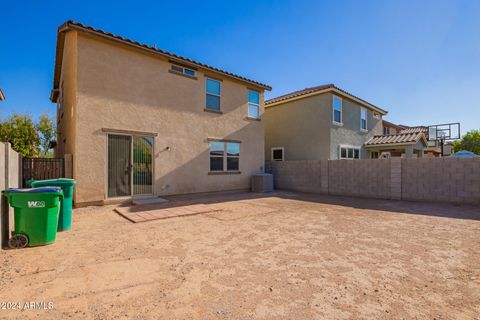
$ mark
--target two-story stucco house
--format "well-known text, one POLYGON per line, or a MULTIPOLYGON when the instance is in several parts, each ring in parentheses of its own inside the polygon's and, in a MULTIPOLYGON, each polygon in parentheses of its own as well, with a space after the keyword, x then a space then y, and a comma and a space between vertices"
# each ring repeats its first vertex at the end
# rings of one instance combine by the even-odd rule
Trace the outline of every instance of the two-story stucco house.
POLYGON ((77 182, 74 198, 76 205, 99 204, 126 200, 136 196, 155 196, 216 191, 248 189, 251 175, 262 171, 264 164, 264 90, 271 90, 270 86, 174 54, 90 27, 69 21, 58 28, 54 82, 51 100, 57 103, 58 134, 56 156, 72 155, 72 176, 77 182))
POLYGON ((265 126, 265 159, 270 160, 300 160, 357 159, 370 158, 371 156, 364 146, 365 142, 376 135, 381 135, 383 130, 382 117, 388 112, 331 84, 328 84, 297 91, 266 101, 264 118, 265 126))

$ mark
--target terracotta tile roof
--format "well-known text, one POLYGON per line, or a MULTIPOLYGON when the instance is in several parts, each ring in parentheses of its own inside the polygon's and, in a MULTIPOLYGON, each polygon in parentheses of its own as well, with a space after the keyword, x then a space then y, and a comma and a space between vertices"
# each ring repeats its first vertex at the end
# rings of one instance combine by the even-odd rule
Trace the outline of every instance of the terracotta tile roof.
POLYGON ((338 87, 333 84, 318 85, 320 86, 311 87, 296 91, 270 99, 265 101, 266 106, 280 102, 310 94, 321 91, 330 89, 339 91, 339 92, 344 94, 348 97, 355 99, 371 108, 375 109, 384 114, 388 112, 383 109, 376 106, 356 96, 338 87))
POLYGON ((0 101, 5 100, 5 97, 3 92, 0 87, 0 101))
POLYGON ((406 127, 403 129, 402 129, 400 133, 424 133, 426 136, 428 133, 428 127, 422 126, 418 126, 414 127, 406 127))
MULTIPOLYGON (((246 82, 266 90, 271 90, 272 88, 268 85, 231 73, 209 65, 184 57, 175 54, 155 47, 140 43, 136 41, 99 29, 94 28, 90 26, 86 26, 81 23, 70 20, 60 26, 57 31, 59 35, 69 30, 74 30, 86 32, 128 45, 140 48, 181 62, 193 65, 197 67, 202 68, 215 73, 220 74, 246 82)), ((57 71, 59 61, 61 64, 61 57, 58 57, 59 49, 63 50, 63 48, 58 48, 60 37, 57 41, 57 58, 55 70, 54 89, 58 88, 58 83, 55 83, 59 76, 57 78, 58 69, 57 71)))
POLYGON ((371 138, 365 143, 365 146, 385 145, 392 144, 412 144, 417 143, 420 139, 424 139, 426 144, 425 136, 423 132, 418 132, 414 133, 403 133, 388 135, 378 135, 371 138))

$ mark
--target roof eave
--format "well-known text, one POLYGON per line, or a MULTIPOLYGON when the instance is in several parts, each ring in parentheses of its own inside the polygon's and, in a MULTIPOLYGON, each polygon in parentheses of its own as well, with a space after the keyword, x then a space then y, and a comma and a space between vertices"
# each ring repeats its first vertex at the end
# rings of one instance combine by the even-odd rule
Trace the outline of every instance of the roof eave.
POLYGON ((393 123, 389 121, 385 120, 382 119, 383 123, 386 123, 387 125, 388 126, 393 127, 400 130, 404 129, 405 128, 401 126, 393 123))
POLYGON ((5 96, 2 90, 1 89, 0 87, 0 101, 1 101, 5 100, 5 96))
MULTIPOLYGON (((59 88, 60 76, 61 67, 63 62, 63 52, 65 35, 64 35, 67 28, 66 23, 65 23, 58 28, 57 33, 57 38, 55 58, 54 72, 53 87, 52 92, 58 89, 59 88)), ((52 102, 56 102, 52 100, 52 93, 50 98, 52 102)))
POLYGON ((414 145, 418 142, 402 142, 400 143, 395 143, 377 144, 365 144, 365 148, 369 148, 382 147, 397 147, 414 145))
MULTIPOLYGON (((57 55, 60 49, 59 42, 61 42, 61 48, 63 51, 63 39, 60 39, 62 34, 70 30, 82 32, 90 34, 94 36, 99 37, 115 42, 162 56, 168 59, 178 60, 186 64, 192 65, 200 69, 204 69, 204 70, 246 83, 255 88, 271 91, 272 87, 265 84, 244 78, 243 77, 219 70, 213 67, 187 59, 183 57, 168 53, 150 46, 140 44, 141 43, 108 33, 104 33, 104 31, 98 30, 88 27, 78 25, 70 20, 58 27, 57 34, 57 55)), ((59 79, 57 79, 57 72, 60 73, 57 69, 59 66, 57 61, 55 67, 54 89, 57 89, 59 84, 59 79)), ((61 67, 62 57, 60 57, 60 65, 61 67)))
POLYGON ((363 101, 356 97, 348 93, 333 86, 333 87, 328 88, 313 92, 289 98, 271 103, 266 103, 265 108, 267 108, 286 103, 306 98, 313 96, 322 94, 330 92, 333 92, 337 94, 348 98, 356 102, 361 105, 362 105, 383 115, 389 114, 387 113, 389 112, 385 110, 363 101))
POLYGON ((50 101, 54 103, 56 103, 58 99, 59 93, 59 89, 52 89, 51 92, 50 97, 50 101))
POLYGON ((381 147, 396 146, 396 147, 401 146, 408 146, 417 144, 420 140, 426 149, 428 146, 428 142, 424 134, 422 133, 418 135, 414 141, 404 142, 383 143, 381 144, 368 144, 368 140, 365 144, 365 148, 381 147))
MULTIPOLYGON (((426 135, 422 133, 422 135, 421 139, 423 143, 424 145, 424 147, 428 147, 428 142, 425 136, 426 135)), ((419 139, 415 142, 418 142, 420 139, 419 139)))

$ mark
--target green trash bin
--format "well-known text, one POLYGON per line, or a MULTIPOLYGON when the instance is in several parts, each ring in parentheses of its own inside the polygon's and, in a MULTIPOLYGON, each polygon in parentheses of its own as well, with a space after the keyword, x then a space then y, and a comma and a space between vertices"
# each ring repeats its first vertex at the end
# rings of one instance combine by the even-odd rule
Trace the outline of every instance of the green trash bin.
POLYGON ((9 189, 2 191, 3 195, 7 197, 9 203, 14 209, 14 229, 12 238, 9 241, 9 246, 13 248, 20 248, 28 246, 34 246, 45 245, 54 242, 56 238, 59 211, 61 199, 63 198, 63 193, 60 187, 44 187, 46 188, 26 189, 9 189))
POLYGON ((31 180, 27 181, 27 184, 34 188, 50 186, 61 187, 63 191, 63 199, 61 202, 59 218, 58 227, 58 231, 66 231, 71 229, 72 219, 73 192, 75 183, 75 179, 62 178, 57 179, 43 180, 31 180))

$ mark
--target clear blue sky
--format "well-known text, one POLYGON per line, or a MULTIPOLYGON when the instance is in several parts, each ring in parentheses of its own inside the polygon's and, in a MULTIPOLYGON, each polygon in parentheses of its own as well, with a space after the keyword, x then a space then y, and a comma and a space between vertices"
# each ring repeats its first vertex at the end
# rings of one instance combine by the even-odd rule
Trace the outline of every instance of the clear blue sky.
POLYGON ((372 103, 388 110, 387 120, 408 125, 429 124, 458 121, 462 123, 462 131, 480 128, 480 1, 356 1, 203 1, 193 2, 127 1, 5 1, 2 5, 2 17, 0 21, 0 86, 8 99, 0 104, 2 118, 13 112, 25 112, 35 116, 46 112, 54 115, 54 106, 48 99, 52 83, 56 36, 56 29, 63 22, 70 19, 176 53, 271 85, 274 91, 266 93, 268 98, 306 87, 327 83, 332 83, 372 103))

